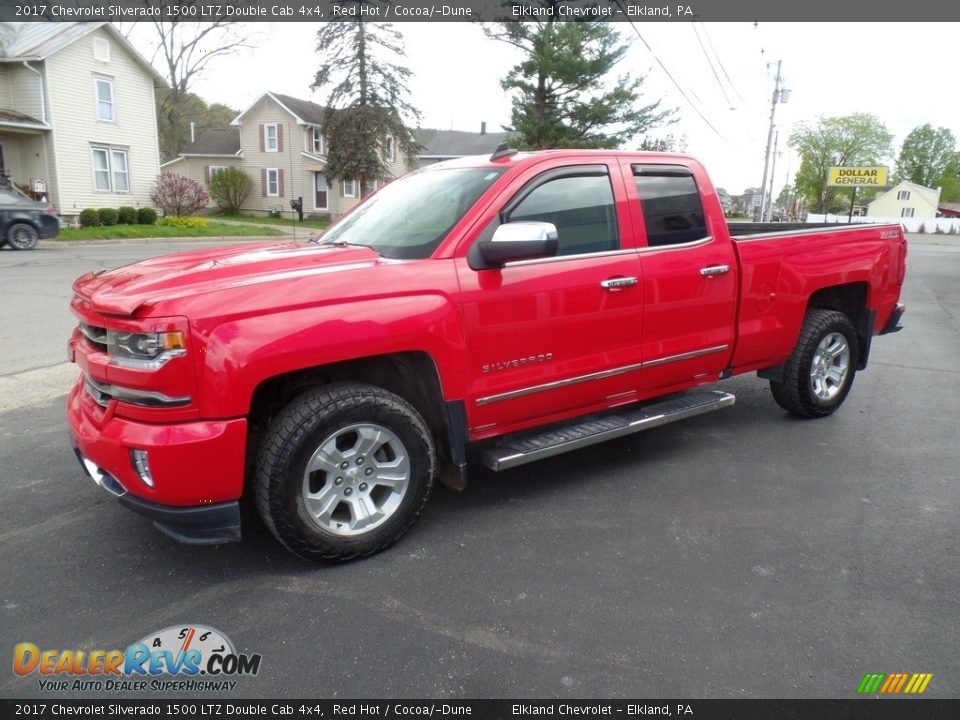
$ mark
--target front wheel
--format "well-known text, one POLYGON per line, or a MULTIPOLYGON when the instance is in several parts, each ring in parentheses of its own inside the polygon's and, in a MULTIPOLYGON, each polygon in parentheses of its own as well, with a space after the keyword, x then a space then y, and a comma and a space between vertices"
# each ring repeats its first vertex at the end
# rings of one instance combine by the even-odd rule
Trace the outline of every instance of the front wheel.
POLYGON ((310 391, 292 401, 271 423, 258 455, 256 470, 256 501, 260 514, 274 535, 290 550, 304 559, 337 562, 368 556, 396 542, 418 518, 432 489, 437 458, 430 432, 420 414, 402 398, 370 384, 341 383, 310 391))
POLYGON ((29 250, 34 248, 37 244, 39 235, 35 227, 27 223, 15 223, 8 228, 7 237, 7 241, 14 250, 29 250))
POLYGON ((845 314, 834 310, 812 309, 807 313, 801 333, 793 353, 785 365, 782 380, 770 382, 771 391, 776 402, 792 414, 807 418, 823 417, 832 413, 840 407, 849 392, 855 376, 859 350, 859 341, 853 324, 845 314))

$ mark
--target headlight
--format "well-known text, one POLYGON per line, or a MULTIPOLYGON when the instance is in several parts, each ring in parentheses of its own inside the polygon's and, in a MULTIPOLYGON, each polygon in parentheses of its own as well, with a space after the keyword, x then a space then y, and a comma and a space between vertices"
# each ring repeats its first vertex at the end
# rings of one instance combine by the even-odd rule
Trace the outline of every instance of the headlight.
POLYGON ((187 354, 183 331, 176 331, 153 333, 123 332, 108 329, 107 334, 108 353, 112 363, 123 366, 147 369, 157 369, 173 358, 187 354))

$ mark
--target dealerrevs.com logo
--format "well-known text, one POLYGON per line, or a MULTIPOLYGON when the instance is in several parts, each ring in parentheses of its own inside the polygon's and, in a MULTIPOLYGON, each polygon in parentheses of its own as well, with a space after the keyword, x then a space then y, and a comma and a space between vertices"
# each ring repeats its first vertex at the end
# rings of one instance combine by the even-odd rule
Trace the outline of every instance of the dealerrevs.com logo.
POLYGON ((157 691, 233 691, 237 684, 236 677, 258 675, 262 658, 261 654, 240 654, 226 635, 210 626, 196 625, 172 626, 147 636, 123 650, 69 650, 42 649, 29 641, 14 646, 13 669, 18 676, 38 675, 39 690, 44 691, 113 691, 118 692, 157 691))

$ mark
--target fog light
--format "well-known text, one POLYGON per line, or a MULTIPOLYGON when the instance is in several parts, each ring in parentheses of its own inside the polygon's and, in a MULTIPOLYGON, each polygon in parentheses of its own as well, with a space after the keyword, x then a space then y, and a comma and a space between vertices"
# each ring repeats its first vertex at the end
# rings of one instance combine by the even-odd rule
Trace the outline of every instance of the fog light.
POLYGON ((130 452, 131 461, 134 469, 142 482, 151 488, 154 488, 154 482, 149 465, 148 454, 147 450, 133 449, 130 452))

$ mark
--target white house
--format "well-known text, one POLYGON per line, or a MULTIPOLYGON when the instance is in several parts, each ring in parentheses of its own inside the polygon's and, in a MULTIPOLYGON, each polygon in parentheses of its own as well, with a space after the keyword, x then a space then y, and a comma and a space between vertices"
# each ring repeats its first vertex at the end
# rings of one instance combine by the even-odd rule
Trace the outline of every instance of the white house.
POLYGON ((933 189, 907 181, 902 181, 878 197, 867 206, 867 217, 900 218, 936 218, 941 188, 933 189))
POLYGON ((105 22, 52 22, 48 23, 2 23, 0 29, 0 166, 20 187, 27 187, 37 198, 46 197, 67 218, 73 217, 86 207, 150 206, 150 190, 159 171, 159 152, 154 90, 165 85, 165 79, 137 52, 112 24, 105 22))

